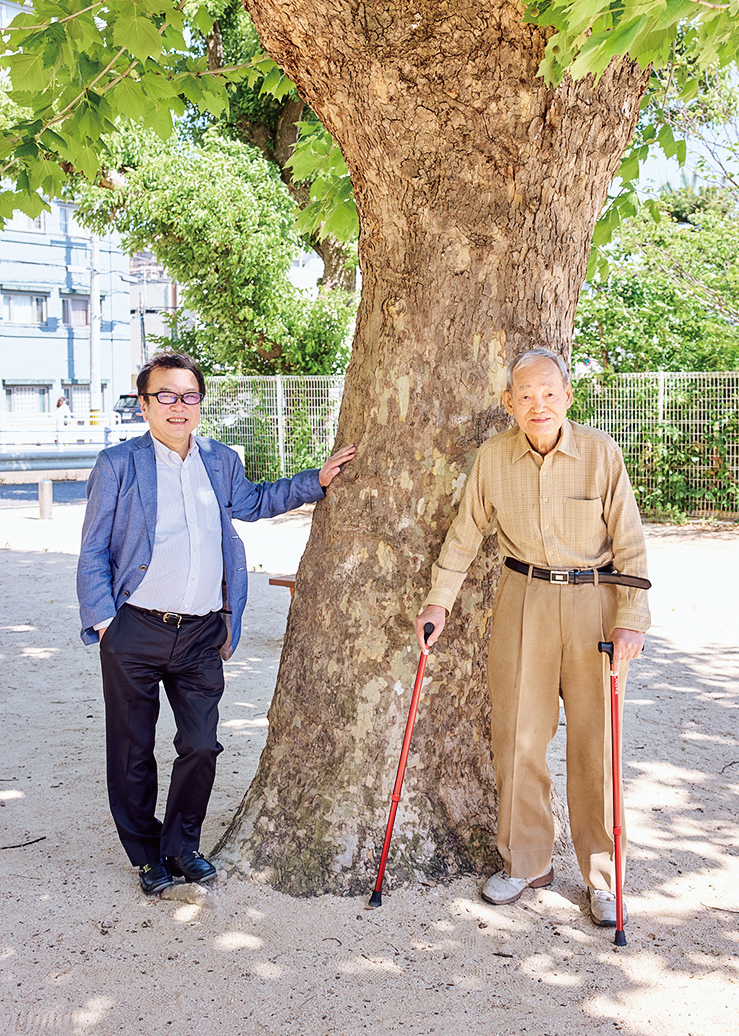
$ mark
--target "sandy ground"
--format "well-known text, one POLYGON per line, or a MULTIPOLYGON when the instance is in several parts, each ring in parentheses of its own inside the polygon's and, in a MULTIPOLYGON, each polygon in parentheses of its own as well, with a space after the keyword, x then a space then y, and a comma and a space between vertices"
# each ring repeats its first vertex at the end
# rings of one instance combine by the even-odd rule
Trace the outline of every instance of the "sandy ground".
MULTIPOLYGON (((83 507, 56 505, 52 522, 40 522, 35 506, 0 510, 0 638, 3 733, 0 772, 2 915, 0 921, 0 1032, 52 1036, 103 1036, 120 1033, 244 1036, 390 1034, 582 1036, 618 1032, 639 1036, 734 1036, 739 1005, 739 743, 739 593, 739 530, 648 529, 654 623, 646 653, 632 672, 625 708, 625 787, 630 838, 628 947, 615 949, 612 932, 596 929, 587 917, 581 883, 571 852, 555 859, 556 883, 506 908, 487 907, 479 898, 477 876, 444 886, 420 885, 385 895, 382 910, 367 912, 365 899, 331 897, 297 901, 246 880, 219 880, 211 894, 180 886, 192 902, 144 897, 118 843, 106 805, 102 708, 96 653, 79 642, 73 576, 83 507)), ((268 585, 268 573, 294 571, 307 536, 310 515, 298 514, 244 528, 253 575, 245 641, 227 670, 220 736, 225 746, 203 842, 209 848, 247 787, 266 734, 266 713, 276 674, 290 593, 268 585)), ((165 705, 158 749, 166 771, 173 731, 165 705)), ((550 759, 558 783, 564 773, 561 730, 550 759)))

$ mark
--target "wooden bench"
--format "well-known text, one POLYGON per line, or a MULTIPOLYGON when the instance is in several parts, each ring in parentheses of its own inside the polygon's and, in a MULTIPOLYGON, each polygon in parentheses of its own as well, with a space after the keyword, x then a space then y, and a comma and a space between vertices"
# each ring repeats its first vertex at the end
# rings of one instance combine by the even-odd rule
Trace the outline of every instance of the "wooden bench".
POLYGON ((296 579, 295 575, 290 576, 272 577, 269 580, 269 584, 272 585, 288 587, 292 596, 294 591, 296 579))

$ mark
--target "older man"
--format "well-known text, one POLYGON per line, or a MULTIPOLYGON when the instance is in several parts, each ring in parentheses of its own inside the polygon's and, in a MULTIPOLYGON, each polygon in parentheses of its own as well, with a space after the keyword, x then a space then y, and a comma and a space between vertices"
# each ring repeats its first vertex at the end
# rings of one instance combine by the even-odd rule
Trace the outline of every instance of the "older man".
POLYGON ((222 747, 217 740, 218 706, 224 687, 222 662, 237 646, 247 594, 245 549, 232 523, 274 516, 322 498, 343 464, 353 459, 354 446, 344 447, 318 470, 304 471, 289 479, 253 484, 246 479, 237 453, 219 442, 194 435, 206 387, 202 372, 188 355, 171 353, 156 355, 138 374, 137 388, 149 432, 101 453, 90 476, 77 581, 84 643, 99 643, 106 713, 108 793, 118 834, 146 894, 159 893, 181 875, 189 881, 211 881, 217 869, 199 852, 201 830, 222 747), (176 720, 175 758, 163 819, 156 818, 157 772, 154 749, 161 680, 176 720))
POLYGON ((459 509, 432 573, 432 586, 415 626, 421 645, 424 623, 433 623, 430 646, 439 636, 486 529, 495 518, 505 565, 494 603, 487 678, 492 702, 491 734, 499 799, 497 846, 505 866, 482 886, 483 899, 497 905, 516 902, 525 890, 552 883, 554 831, 546 753, 557 728, 561 695, 567 719, 567 794, 572 836, 595 924, 616 924, 609 709, 605 664, 597 642, 611 640, 623 685, 629 660, 639 656, 650 621, 646 595, 646 552, 639 514, 619 447, 606 433, 568 421, 566 415, 573 399, 567 368, 560 357, 542 348, 520 354, 510 366, 503 403, 517 425, 480 446, 459 509))

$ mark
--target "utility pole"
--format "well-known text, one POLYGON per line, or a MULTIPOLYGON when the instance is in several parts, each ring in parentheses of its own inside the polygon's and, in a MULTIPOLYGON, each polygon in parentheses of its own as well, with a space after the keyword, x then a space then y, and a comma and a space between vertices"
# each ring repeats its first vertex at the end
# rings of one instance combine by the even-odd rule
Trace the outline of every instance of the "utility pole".
POLYGON ((139 297, 140 339, 141 337, 141 354, 142 366, 148 362, 148 352, 145 317, 147 302, 147 269, 143 267, 143 278, 140 284, 139 297))
POLYGON ((90 322, 90 423, 94 425, 98 424, 102 407, 100 357, 101 310, 98 268, 99 262, 99 238, 93 233, 91 237, 90 286, 89 318, 90 322))

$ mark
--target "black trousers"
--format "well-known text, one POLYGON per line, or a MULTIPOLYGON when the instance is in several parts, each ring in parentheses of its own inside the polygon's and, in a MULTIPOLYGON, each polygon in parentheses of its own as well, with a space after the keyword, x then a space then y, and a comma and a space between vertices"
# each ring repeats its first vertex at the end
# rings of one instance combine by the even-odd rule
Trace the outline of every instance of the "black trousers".
POLYGON ((107 778, 110 807, 121 842, 132 864, 138 866, 199 848, 200 834, 215 776, 216 757, 224 749, 217 740, 218 706, 224 687, 223 669, 219 651, 227 636, 226 625, 220 613, 184 619, 179 629, 144 611, 124 604, 105 633, 100 648, 106 716, 107 778), (163 822, 155 817, 158 783, 154 750, 161 680, 174 714, 177 729, 174 744, 176 752, 163 822))

